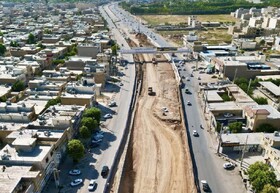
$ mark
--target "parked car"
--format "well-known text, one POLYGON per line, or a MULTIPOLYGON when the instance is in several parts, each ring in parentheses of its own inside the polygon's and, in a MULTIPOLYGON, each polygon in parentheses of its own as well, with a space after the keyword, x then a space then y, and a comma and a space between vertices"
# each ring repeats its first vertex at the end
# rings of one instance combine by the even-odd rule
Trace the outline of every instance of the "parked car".
POLYGON ((109 172, 109 167, 107 166, 103 166, 101 173, 101 175, 103 178, 107 177, 107 176, 109 172))
POLYGON ((167 107, 163 107, 162 110, 164 112, 168 112, 169 111, 167 107))
POLYGON ((190 77, 186 77, 188 78, 185 80, 190 81, 190 77))
POLYGON ((88 190, 91 191, 92 191, 96 188, 97 184, 98 183, 94 180, 90 180, 90 182, 88 186, 88 190))
POLYGON ((197 131, 195 130, 193 130, 193 136, 198 137, 199 135, 197 131))
POLYGON ((109 119, 112 118, 112 114, 105 114, 104 117, 105 119, 109 119))
POLYGON ((99 135, 94 135, 93 138, 93 140, 98 141, 98 140, 102 140, 104 137, 105 136, 101 135, 97 134, 99 135))
POLYGON ((123 83, 122 82, 118 85, 123 86, 123 83))
POLYGON ((83 183, 83 180, 81 179, 75 179, 75 180, 70 183, 70 184, 72 187, 77 186, 83 183))
POLYGON ((90 145, 91 148, 94 148, 99 147, 100 144, 96 142, 92 142, 90 145))
POLYGON ((93 140, 90 142, 95 143, 101 143, 102 141, 102 139, 95 140, 93 137, 93 140))
POLYGON ((187 105, 191 105, 191 102, 189 101, 188 100, 187 105))
POLYGON ((196 79, 201 80, 201 78, 199 77, 196 79))
POLYGON ((234 114, 230 113, 224 113, 224 117, 229 118, 234 116, 234 114))
POLYGON ((228 162, 226 163, 224 163, 223 166, 224 169, 232 169, 236 166, 232 163, 228 162))
POLYGON ((74 169, 69 171, 69 175, 80 175, 81 173, 81 171, 77 169, 74 169))
POLYGON ((110 107, 115 107, 116 106, 116 102, 115 101, 111 101, 108 105, 110 107))
POLYGON ((210 191, 210 188, 206 180, 201 180, 202 187, 203 191, 208 192, 210 191))

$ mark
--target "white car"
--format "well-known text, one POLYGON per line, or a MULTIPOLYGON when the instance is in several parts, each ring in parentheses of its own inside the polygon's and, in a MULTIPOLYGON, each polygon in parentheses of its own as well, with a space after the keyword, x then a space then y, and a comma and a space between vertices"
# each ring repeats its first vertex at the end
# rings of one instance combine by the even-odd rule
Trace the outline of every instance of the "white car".
POLYGON ((81 179, 75 179, 75 180, 70 183, 70 184, 72 187, 77 186, 83 183, 83 180, 81 179))
POLYGON ((190 81, 190 78, 189 77, 185 80, 190 81))
POLYGON ((189 101, 188 100, 187 105, 191 105, 191 102, 189 101))
POLYGON ((231 169, 235 167, 236 166, 232 163, 229 162, 225 163, 223 165, 224 170, 225 169, 231 169))
POLYGON ((97 185, 96 181, 94 180, 90 180, 90 182, 88 186, 88 190, 90 191, 94 190, 97 185))
POLYGON ((123 86, 123 83, 122 82, 118 85, 123 86))
POLYGON ((168 112, 168 108, 167 107, 163 107, 162 110, 164 112, 168 112))
POLYGON ((69 175, 80 175, 81 173, 81 171, 76 169, 72 169, 74 170, 69 171, 69 175))
POLYGON ((198 132, 195 130, 193 130, 193 136, 197 137, 198 136, 198 132))
POLYGON ((104 115, 105 120, 106 119, 108 119, 112 118, 112 114, 108 114, 104 115))

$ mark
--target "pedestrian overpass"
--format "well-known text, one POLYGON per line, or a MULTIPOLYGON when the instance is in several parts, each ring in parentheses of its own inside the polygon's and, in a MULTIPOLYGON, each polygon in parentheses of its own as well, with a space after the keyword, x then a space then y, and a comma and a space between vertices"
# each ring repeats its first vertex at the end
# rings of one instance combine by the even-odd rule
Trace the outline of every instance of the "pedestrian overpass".
POLYGON ((174 53, 192 53, 192 50, 188 48, 184 48, 170 47, 155 47, 157 48, 149 47, 134 47, 136 48, 126 49, 120 49, 119 53, 120 52, 122 54, 157 54, 174 53))

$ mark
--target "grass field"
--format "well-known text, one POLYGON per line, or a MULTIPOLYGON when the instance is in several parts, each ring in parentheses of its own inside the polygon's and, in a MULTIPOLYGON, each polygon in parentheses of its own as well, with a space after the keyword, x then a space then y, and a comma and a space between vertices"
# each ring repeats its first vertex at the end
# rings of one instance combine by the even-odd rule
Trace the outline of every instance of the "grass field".
MULTIPOLYGON (((169 23, 170 24, 174 24, 187 23, 188 15, 141 15, 143 16, 138 16, 142 19, 146 21, 147 21, 148 24, 153 26, 161 24, 169 23)), ((198 19, 198 21, 203 22, 207 21, 218 22, 236 22, 237 20, 237 19, 229 15, 197 15, 198 19)))
MULTIPOLYGON (((230 43, 231 41, 232 36, 228 34, 227 35, 227 30, 221 29, 212 29, 214 30, 202 31, 195 31, 195 33, 199 36, 199 40, 203 42, 206 42, 210 45, 216 45, 222 43, 230 43)), ((182 36, 184 35, 186 35, 190 32, 188 31, 159 31, 158 33, 162 35, 163 37, 167 38, 177 44, 181 46, 183 45, 182 36)))

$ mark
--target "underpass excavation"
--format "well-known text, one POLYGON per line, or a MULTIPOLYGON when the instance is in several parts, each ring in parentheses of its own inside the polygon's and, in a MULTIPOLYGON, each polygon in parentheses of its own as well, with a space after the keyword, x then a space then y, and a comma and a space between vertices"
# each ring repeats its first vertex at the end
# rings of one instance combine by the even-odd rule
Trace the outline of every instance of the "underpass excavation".
MULTIPOLYGON (((174 73, 172 69, 171 64, 167 63, 152 64, 152 62, 145 62, 143 65, 143 82, 142 91, 138 99, 136 106, 136 112, 131 135, 126 156, 118 193, 193 193, 197 192, 195 187, 192 166, 186 134, 186 129, 182 121, 182 117, 180 101, 178 93, 178 88, 174 73), (153 95, 148 95, 148 88, 152 86, 153 95)), ((139 55, 139 60, 152 61, 153 56, 145 55, 139 55)))

